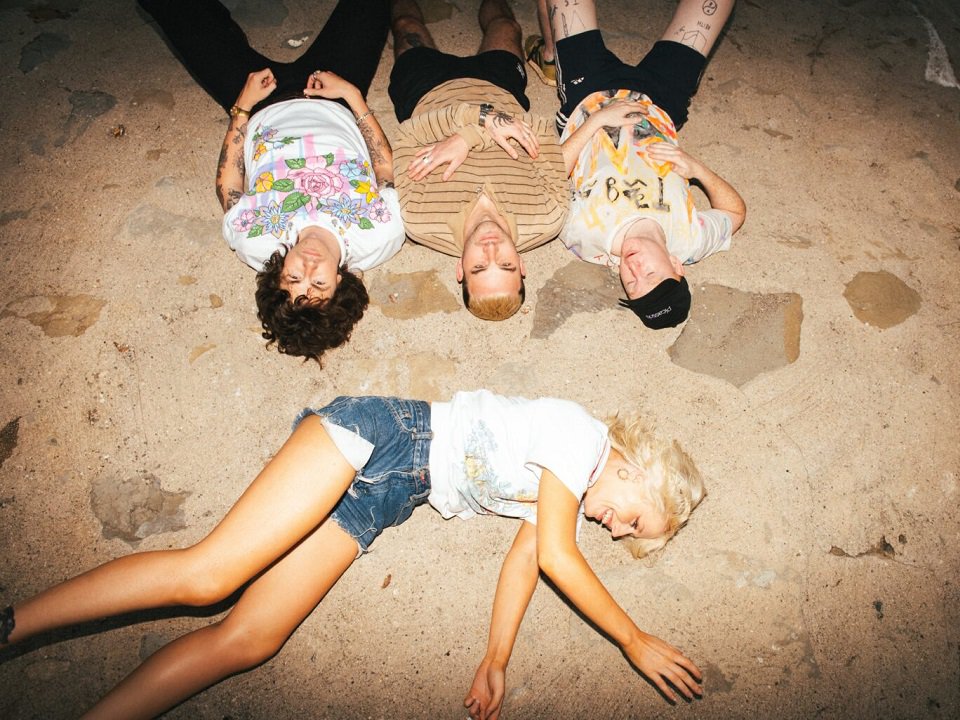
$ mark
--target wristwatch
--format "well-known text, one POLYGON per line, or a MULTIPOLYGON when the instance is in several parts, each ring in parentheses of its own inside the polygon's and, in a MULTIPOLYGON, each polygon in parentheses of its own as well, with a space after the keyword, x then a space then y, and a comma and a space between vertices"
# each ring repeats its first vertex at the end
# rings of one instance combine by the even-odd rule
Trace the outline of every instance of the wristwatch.
POLYGON ((485 126, 485 122, 487 117, 489 113, 493 111, 494 107, 492 104, 487 103, 483 103, 480 105, 479 118, 479 126, 485 126))

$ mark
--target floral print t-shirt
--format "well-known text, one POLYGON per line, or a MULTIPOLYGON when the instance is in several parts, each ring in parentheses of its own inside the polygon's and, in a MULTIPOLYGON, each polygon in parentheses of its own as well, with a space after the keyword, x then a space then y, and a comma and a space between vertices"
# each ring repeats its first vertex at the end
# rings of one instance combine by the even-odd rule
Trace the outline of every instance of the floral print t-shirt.
POLYGON ((349 110, 336 103, 324 100, 297 99, 270 105, 250 118, 244 150, 246 193, 224 216, 222 229, 225 239, 243 261, 259 272, 270 255, 283 246, 293 247, 302 228, 317 225, 333 232, 341 248, 341 263, 353 270, 367 270, 384 262, 398 252, 405 238, 396 190, 378 187, 365 143, 349 110))
POLYGON ((434 402, 431 406, 431 429, 433 433, 429 459, 431 482, 429 503, 445 517, 469 518, 478 514, 493 514, 536 522, 538 490, 542 469, 550 470, 581 502, 590 484, 595 482, 607 459, 610 448, 606 426, 574 402, 549 398, 530 400, 496 395, 486 390, 457 393, 450 402, 434 402))
POLYGON ((677 134, 671 118, 645 95, 636 91, 621 90, 594 92, 581 102, 569 119, 561 137, 563 142, 593 114, 608 104, 620 99, 639 100, 647 106, 648 115, 631 127, 605 129, 596 132, 581 152, 570 179, 571 205, 565 226, 560 236, 566 246, 582 259, 611 267, 619 265, 620 258, 610 252, 618 232, 638 219, 645 218, 655 220, 664 230, 668 251, 685 264, 694 263, 711 254, 729 249, 732 235, 732 222, 728 216, 716 210, 696 211, 687 180, 671 170, 671 165, 656 163, 645 151, 652 143, 667 142, 677 145, 677 134))

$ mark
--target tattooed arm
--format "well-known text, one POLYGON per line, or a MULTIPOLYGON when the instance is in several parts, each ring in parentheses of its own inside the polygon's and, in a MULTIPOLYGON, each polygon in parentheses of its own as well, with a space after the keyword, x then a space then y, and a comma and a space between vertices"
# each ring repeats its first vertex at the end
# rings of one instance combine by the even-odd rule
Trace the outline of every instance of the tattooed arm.
POLYGON ((228 211, 242 198, 245 179, 244 152, 244 143, 248 126, 247 117, 239 116, 233 116, 230 121, 223 143, 218 163, 216 178, 216 192, 224 212, 228 211))
POLYGON ((308 97, 318 97, 328 99, 343 99, 355 115, 359 129, 369 152, 371 164, 379 187, 392 187, 394 181, 392 149, 379 123, 358 88, 333 72, 325 71, 316 71, 309 76, 304 93, 308 97))
POLYGON ((216 179, 216 192, 224 212, 228 211, 242 198, 245 179, 244 146, 248 125, 249 112, 253 107, 272 93, 276 86, 276 81, 271 70, 269 68, 256 72, 250 73, 234 107, 237 112, 231 112, 231 118, 224 139, 218 163, 216 179))

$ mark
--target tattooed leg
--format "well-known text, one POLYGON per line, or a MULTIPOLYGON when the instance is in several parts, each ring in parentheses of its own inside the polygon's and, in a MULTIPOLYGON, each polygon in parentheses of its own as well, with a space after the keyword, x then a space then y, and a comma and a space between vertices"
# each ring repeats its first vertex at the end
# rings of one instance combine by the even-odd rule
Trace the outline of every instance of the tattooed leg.
POLYGON ((735 0, 680 0, 677 10, 661 39, 677 42, 688 46, 707 57, 714 46, 734 7, 735 0))
POLYGON ((554 41, 560 40, 584 32, 598 28, 595 4, 594 0, 547 0, 547 10, 554 41))
POLYGON ((426 47, 436 49, 436 45, 426 26, 422 12, 415 0, 396 0, 392 6, 391 17, 391 27, 394 44, 394 58, 398 57, 403 53, 414 47, 426 47))

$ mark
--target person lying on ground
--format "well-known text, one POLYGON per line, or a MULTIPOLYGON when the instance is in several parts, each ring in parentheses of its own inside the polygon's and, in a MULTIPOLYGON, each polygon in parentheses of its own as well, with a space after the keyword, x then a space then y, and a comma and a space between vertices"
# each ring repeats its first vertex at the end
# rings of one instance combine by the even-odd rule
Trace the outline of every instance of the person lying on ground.
POLYGON ((478 18, 483 35, 477 54, 461 58, 438 50, 415 0, 395 0, 392 24, 396 60, 388 89, 401 127, 395 142, 395 170, 406 232, 416 243, 458 258, 455 269, 465 305, 477 318, 500 321, 513 315, 524 304, 526 266, 520 254, 554 239, 561 229, 568 207, 564 161, 555 132, 548 119, 527 113, 531 104, 524 93, 527 77, 520 45, 521 30, 506 0, 482 0, 478 18))
POLYGON ((152 718, 226 677, 254 667, 274 656, 330 589, 385 528, 403 523, 426 500, 446 518, 494 515, 516 518, 522 523, 513 550, 508 554, 497 590, 489 650, 466 703, 472 712, 502 700, 503 672, 520 621, 540 571, 605 635, 616 642, 630 661, 670 697, 668 683, 687 697, 701 693, 699 668, 679 650, 640 630, 604 587, 575 545, 581 516, 596 520, 615 536, 661 545, 685 522, 704 494, 701 475, 677 444, 657 441, 637 418, 620 417, 603 424, 578 405, 565 400, 505 398, 483 390, 457 393, 448 403, 376 397, 340 397, 323 408, 303 410, 290 437, 214 529, 192 548, 135 553, 109 562, 0 611, 0 645, 18 643, 56 628, 156 607, 211 605, 243 589, 231 611, 219 621, 185 635, 156 651, 84 715, 84 719, 152 718))
POLYGON ((154 17, 186 68, 230 115, 217 170, 216 191, 224 212, 222 233, 239 258, 258 272, 256 300, 264 338, 284 353, 319 360, 325 351, 345 343, 370 302, 360 274, 396 255, 405 239, 397 195, 393 185, 392 149, 365 97, 380 60, 389 24, 388 0, 340 0, 322 30, 302 56, 290 64, 273 61, 252 49, 242 29, 218 0, 197 0, 186 13, 179 4, 160 0, 139 0, 141 6, 154 17))
POLYGON ((679 148, 677 132, 687 120, 690 100, 696 91, 709 54, 733 9, 734 0, 682 0, 661 38, 637 66, 624 63, 606 48, 598 26, 594 0, 580 0, 572 5, 561 0, 537 0, 541 27, 549 34, 539 57, 554 57, 560 106, 557 116, 570 183, 571 207, 560 238, 580 259, 617 269, 627 297, 620 303, 634 312, 648 328, 675 327, 687 319, 692 301, 684 266, 730 247, 732 237, 745 221, 746 205, 736 189, 704 163, 679 148), (695 208, 689 181, 697 181, 712 208, 703 212, 695 208))

